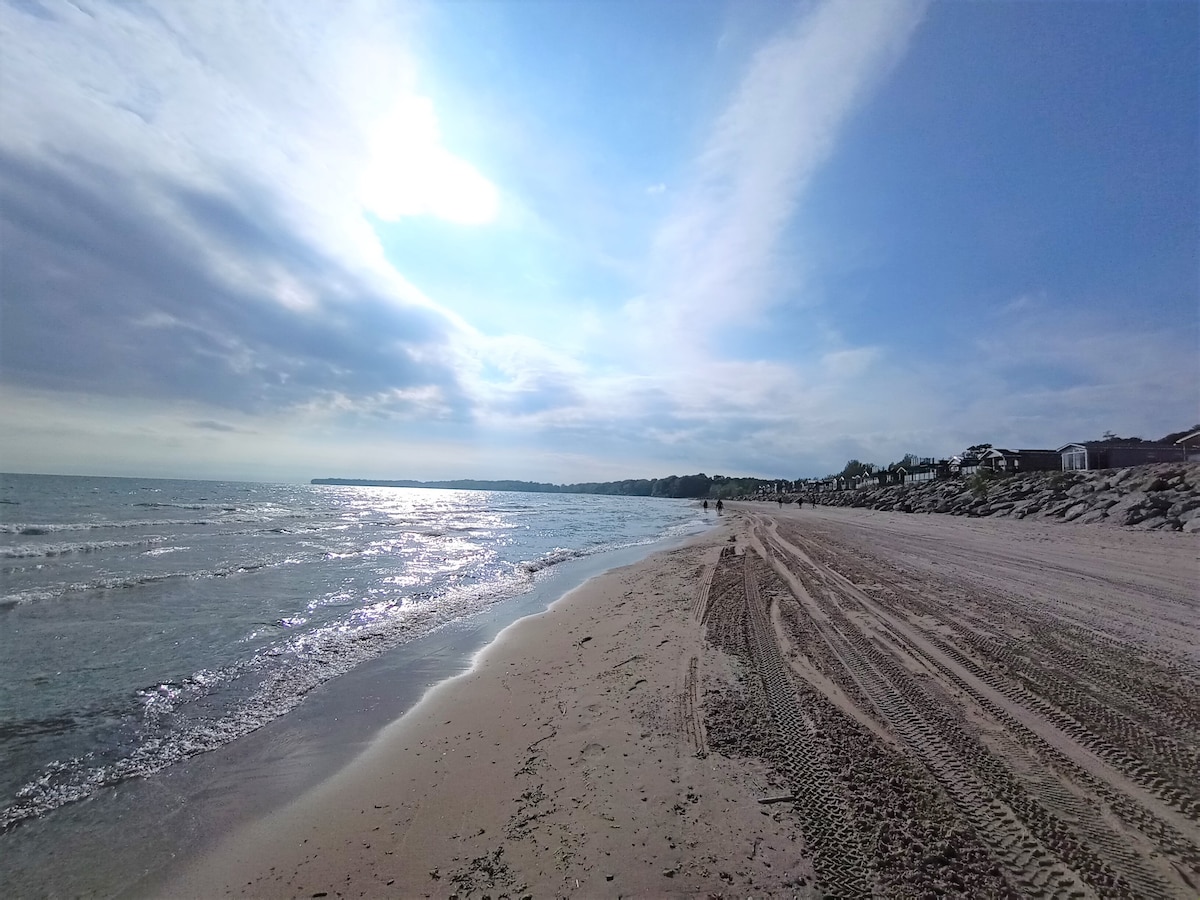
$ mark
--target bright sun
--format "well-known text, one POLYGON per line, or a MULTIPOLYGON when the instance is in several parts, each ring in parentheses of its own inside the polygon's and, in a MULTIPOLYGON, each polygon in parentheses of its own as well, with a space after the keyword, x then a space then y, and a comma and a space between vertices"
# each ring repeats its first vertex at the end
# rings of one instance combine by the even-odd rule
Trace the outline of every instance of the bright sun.
POLYGON ((430 99, 417 97, 399 101, 388 116, 379 123, 372 137, 369 163, 361 182, 361 199, 365 207, 384 220, 395 221, 405 216, 431 215, 460 224, 476 225, 488 223, 498 214, 499 196, 495 187, 469 163, 455 156, 442 147, 435 113, 430 99))

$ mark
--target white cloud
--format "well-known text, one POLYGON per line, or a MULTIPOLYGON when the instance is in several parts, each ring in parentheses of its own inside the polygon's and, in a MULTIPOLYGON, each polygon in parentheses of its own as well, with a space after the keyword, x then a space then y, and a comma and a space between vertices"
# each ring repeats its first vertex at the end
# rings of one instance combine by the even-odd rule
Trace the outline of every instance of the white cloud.
MULTIPOLYGON (((625 182, 635 206, 667 209, 644 272, 610 265, 604 276, 636 281, 639 294, 614 326, 599 298, 583 312, 567 300, 543 317, 564 322, 560 340, 484 335, 421 293, 391 266, 367 217, 435 216, 462 223, 484 223, 497 214, 501 191, 445 142, 409 46, 415 20, 408 6, 387 2, 251 4, 233 0, 149 5, 45 2, 56 19, 42 20, 0 4, 0 189, 7 190, 9 278, 24 266, 43 306, 3 297, 6 333, 41 336, 7 358, 9 382, 35 369, 45 378, 5 387, 0 454, 12 467, 137 472, 158 457, 201 474, 308 477, 318 474, 579 479, 705 470, 768 475, 822 474, 853 456, 883 463, 905 452, 944 454, 976 440, 1033 445, 1085 436, 1105 427, 1150 437, 1196 420, 1195 342, 1089 318, 1053 318, 1054 299, 1038 292, 1017 299, 963 341, 958 360, 898 359, 894 350, 863 346, 810 322, 805 358, 721 360, 715 342, 769 311, 782 278, 804 272, 803 258, 780 259, 783 236, 813 176, 835 149, 842 129, 906 46, 924 8, 918 2, 837 0, 809 6, 753 56, 681 183, 625 182), (24 261, 59 239, 36 267, 24 261), (112 379, 105 399, 97 374, 112 379)), ((564 220, 535 219, 519 197, 504 193, 506 227, 542 240, 586 243, 590 224, 625 229, 605 182, 571 159, 545 160, 587 188, 564 220)))
POLYGON ((878 348, 868 347, 831 351, 822 356, 822 364, 826 371, 835 377, 855 376, 864 374, 879 355, 878 348))
MULTIPOLYGON (((659 365, 661 352, 631 374, 591 371, 572 354, 606 335, 597 323, 575 335, 580 347, 547 346, 526 337, 487 337, 422 294, 388 263, 363 207, 385 219, 421 214, 476 224, 496 215, 499 191, 470 164, 443 145, 437 112, 422 91, 411 43, 416 19, 409 6, 363 0, 338 6, 299 2, 277 7, 221 0, 201 4, 123 5, 48 2, 51 19, 30 17, 11 5, 0 8, 5 54, 0 91, 5 123, 0 150, 53 176, 107 209, 83 239, 110 234, 91 250, 107 267, 82 268, 64 239, 54 250, 76 287, 67 318, 88 310, 116 331, 77 340, 79 362, 28 386, 58 385, 66 402, 40 405, 64 415, 91 373, 130 367, 110 384, 110 397, 125 396, 126 417, 162 443, 182 427, 170 414, 171 404, 193 404, 187 421, 222 422, 253 409, 279 434, 326 432, 359 420, 388 424, 400 440, 415 434, 405 423, 467 420, 493 438, 525 429, 525 442, 593 448, 596 455, 656 453, 633 445, 658 440, 673 453, 704 455, 713 409, 732 409, 726 432, 756 433, 812 411, 828 387, 785 364, 719 362, 697 372, 659 365), (115 212, 127 216, 125 233, 111 227, 115 212)), ((670 322, 720 324, 726 287, 739 280, 769 281, 770 249, 802 186, 871 77, 897 52, 916 17, 908 7, 881 6, 858 17, 837 1, 820 9, 760 51, 700 156, 690 190, 651 183, 645 192, 677 204, 658 242, 650 314, 666 299, 670 322)), ((253 454, 258 445, 239 430, 202 429, 209 452, 253 454)), ((5 308, 7 325, 37 323, 38 310, 5 308)), ((90 421, 78 442, 98 449, 104 424, 90 421)), ((129 446, 117 427, 110 446, 129 446)))
POLYGON ((1037 307, 1003 308, 986 326, 972 344, 972 364, 964 373, 964 387, 975 400, 967 409, 968 421, 991 421, 1008 432, 1007 441, 1033 440, 1039 435, 1051 443, 1098 437, 1106 429, 1153 439, 1200 420, 1200 365, 1195 354, 1196 326, 1172 331, 1155 330, 1102 313, 1056 309, 1043 294, 1037 307))
MULTIPOLYGON (((833 150, 841 128, 872 87, 902 54, 925 6, 909 0, 829 0, 811 11, 806 7, 790 28, 772 39, 756 53, 726 109, 714 123, 696 163, 692 184, 677 193, 678 202, 656 237, 647 302, 629 307, 636 320, 665 322, 670 331, 693 343, 736 322, 747 323, 771 303, 781 268, 774 252, 808 182, 833 150)), ((786 265, 793 278, 799 261, 789 257, 786 265)))
MULTIPOLYGON (((288 3, 284 15, 277 6, 221 0, 199 3, 149 5, 82 2, 78 6, 47 0, 48 19, 25 14, 8 4, 0 8, 0 36, 6 48, 0 93, 6 125, 0 147, 25 158, 37 157, 66 166, 80 160, 119 172, 128 179, 131 203, 225 266, 233 281, 260 277, 252 261, 205 244, 203 235, 179 220, 160 190, 166 182, 205 192, 238 192, 249 185, 270 197, 296 234, 407 304, 434 305, 388 265, 376 236, 362 214, 360 184, 372 167, 373 128, 416 97, 415 63, 409 46, 416 21, 413 4, 352 0, 333 9, 319 2, 288 3)), ((435 211, 465 218, 479 217, 478 189, 454 195, 452 182, 435 211)), ((445 153, 434 158, 444 174, 471 168, 445 153)))
POLYGON ((497 189, 439 144, 433 109, 418 95, 411 41, 416 21, 411 4, 352 0, 332 9, 325 3, 252 4, 225 0, 180 4, 47 3, 45 17, 0 4, 0 39, 6 48, 0 71, 0 227, 13 258, 5 283, 6 340, 29 350, 19 364, 8 346, 6 379, 114 394, 210 396, 267 410, 291 403, 297 410, 360 401, 364 411, 377 410, 382 396, 424 410, 436 395, 461 412, 469 401, 456 389, 453 365, 479 336, 470 325, 417 290, 390 264, 361 204, 364 179, 380 188, 372 198, 377 213, 431 213, 458 221, 479 222, 493 214, 497 189), (388 155, 425 193, 406 196, 402 184, 382 178, 388 155), (407 128, 419 152, 397 157, 407 128), (142 340, 147 323, 159 329, 153 340, 142 340), (52 332, 61 339, 40 348, 52 332))

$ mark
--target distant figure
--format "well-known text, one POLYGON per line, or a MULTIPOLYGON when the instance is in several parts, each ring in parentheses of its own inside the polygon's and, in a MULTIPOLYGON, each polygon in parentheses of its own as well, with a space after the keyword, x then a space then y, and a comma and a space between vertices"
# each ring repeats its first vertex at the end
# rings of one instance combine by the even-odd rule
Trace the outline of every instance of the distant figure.
POLYGON ((782 505, 782 497, 780 496, 778 497, 777 498, 778 505, 781 509, 782 505))
POLYGON ((801 497, 797 497, 797 508, 802 510, 803 506, 803 500, 801 497))
POLYGON ((707 499, 706 498, 703 502, 703 508, 708 511, 709 505, 707 499))
POLYGON ((723 508, 723 504, 722 502, 719 498, 716 502, 716 509, 719 513, 723 508))

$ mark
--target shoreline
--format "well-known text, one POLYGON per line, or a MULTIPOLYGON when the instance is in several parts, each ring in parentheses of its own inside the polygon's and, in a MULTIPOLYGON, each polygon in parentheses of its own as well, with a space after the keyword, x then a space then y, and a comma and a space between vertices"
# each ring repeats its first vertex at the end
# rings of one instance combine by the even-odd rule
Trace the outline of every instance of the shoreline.
POLYGON ((472 670, 435 688, 347 768, 291 805, 239 831, 161 890, 164 896, 346 897, 745 896, 817 897, 831 891, 884 896, 1192 896, 1200 879, 1194 752, 1200 679, 1196 547, 1190 536, 1053 524, 834 510, 773 510, 732 503, 719 528, 588 581, 541 612, 509 627, 477 656, 472 670))
POLYGON ((480 652, 513 622, 542 611, 588 578, 689 539, 677 534, 570 559, 538 572, 530 589, 464 619, 453 621, 327 682, 310 692, 296 709, 215 750, 194 756, 151 776, 132 779, 97 792, 84 802, 67 804, 4 835, 6 882, 21 894, 60 896, 153 895, 230 833, 301 797, 347 766, 385 729, 418 703, 432 687, 469 669, 480 652), (65 858, 61 847, 73 848, 65 858))
MULTIPOLYGON (((770 773, 707 754, 687 662, 693 653, 721 657, 700 639, 697 590, 730 538, 727 522, 632 564, 598 574, 538 612, 511 624, 477 654, 471 669, 434 687, 349 766, 291 805, 240 831, 166 887, 162 896, 201 897, 243 893, 249 896, 310 896, 317 893, 378 896, 468 895, 486 879, 502 894, 551 896, 562 891, 657 894, 669 887, 686 892, 689 851, 683 845, 716 847, 731 805, 739 805, 747 827, 761 817, 756 798, 772 790, 770 773), (642 848, 636 867, 626 859, 606 873, 578 860, 583 844, 622 844, 628 835, 642 848), (678 704, 691 688, 693 744, 685 748, 675 744, 678 704), (628 772, 645 776, 640 784, 625 783, 628 772), (589 820, 584 832, 574 827, 577 814, 589 820), (685 834, 703 828, 703 841, 685 834)), ((763 854, 755 878, 744 877, 747 888, 769 872, 769 854, 763 854)))

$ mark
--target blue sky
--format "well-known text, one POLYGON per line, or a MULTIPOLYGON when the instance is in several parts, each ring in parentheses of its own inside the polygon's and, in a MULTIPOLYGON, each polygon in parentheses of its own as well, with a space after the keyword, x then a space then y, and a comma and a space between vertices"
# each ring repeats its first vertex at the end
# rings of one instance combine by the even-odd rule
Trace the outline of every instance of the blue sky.
POLYGON ((666 2, 136 2, 0 0, 0 469, 23 471, 303 480, 316 476, 602 480, 693 472, 794 477, 836 472, 850 456, 883 464, 905 454, 948 455, 972 443, 1044 448, 1113 431, 1153 438, 1200 420, 1200 7, 1192 2, 666 2))

